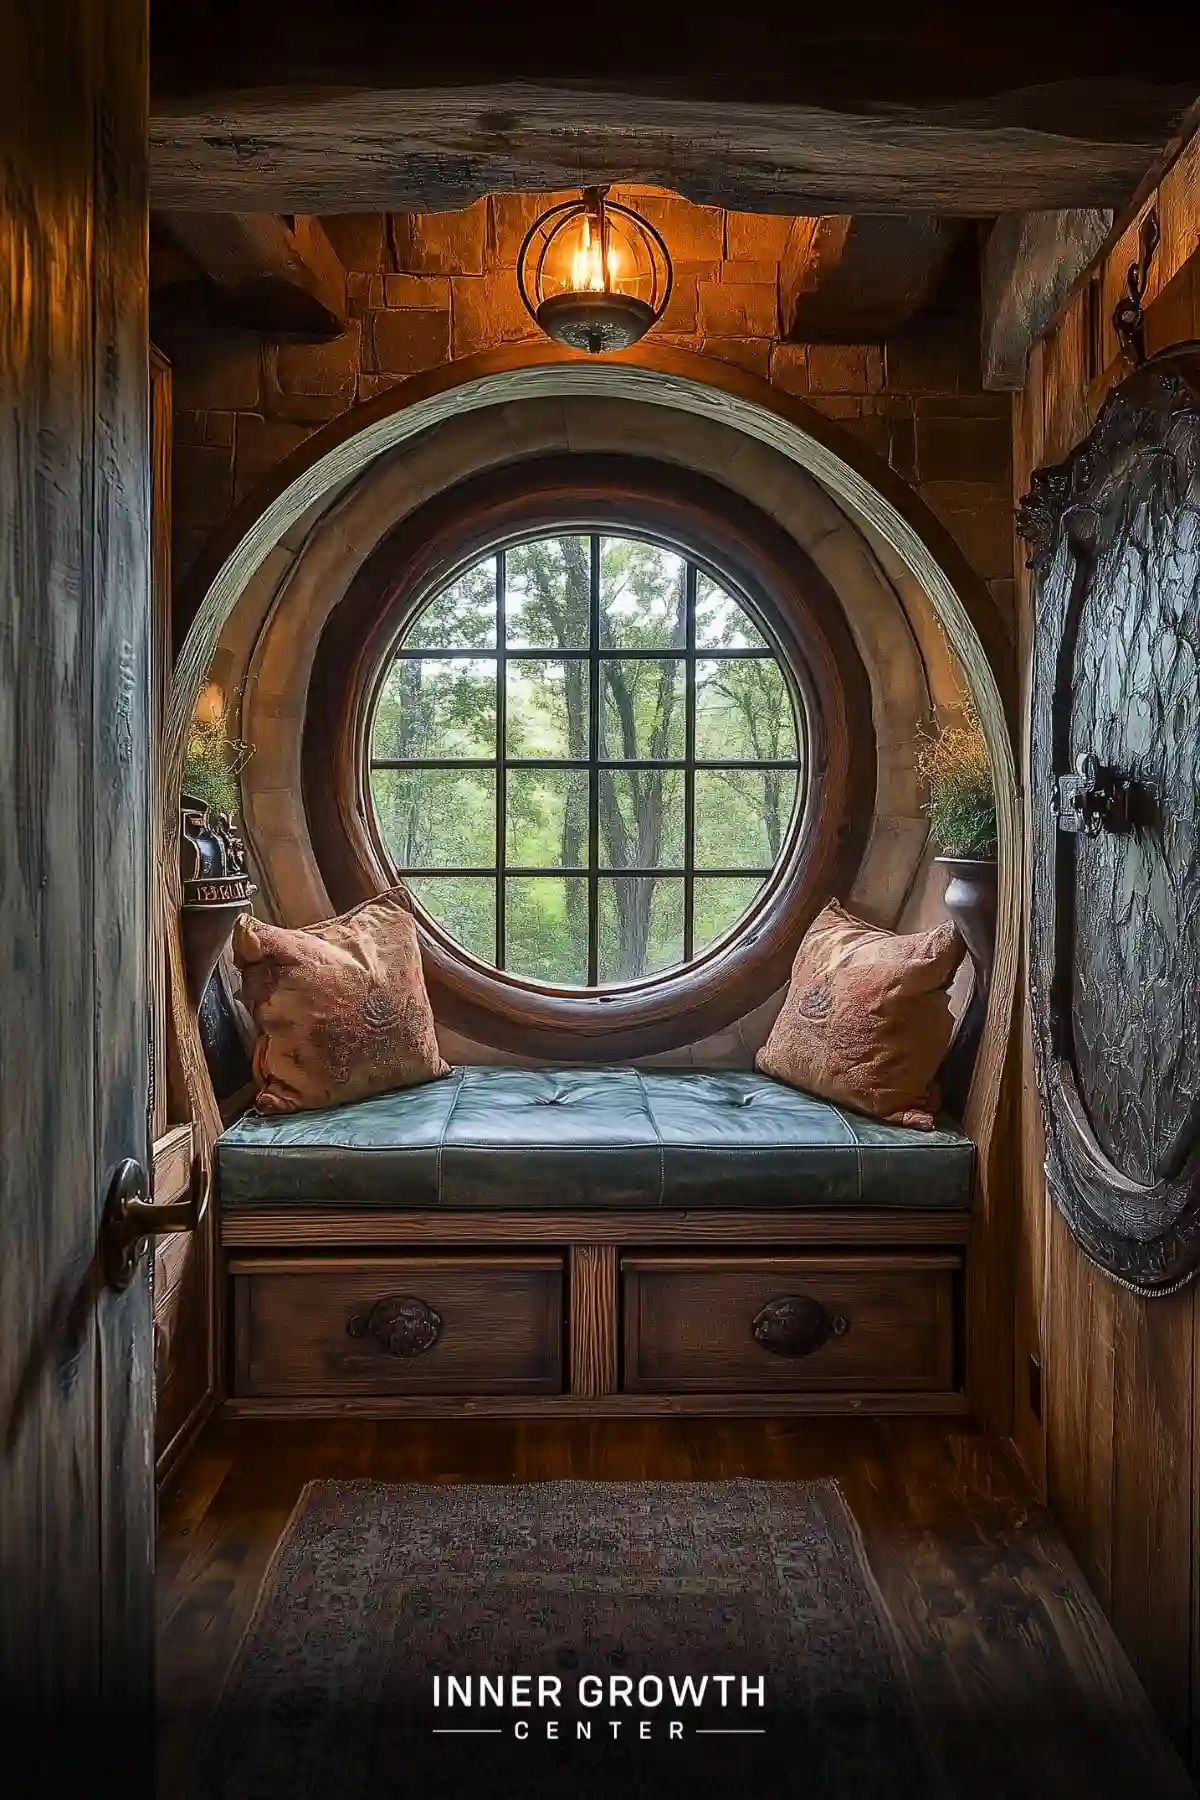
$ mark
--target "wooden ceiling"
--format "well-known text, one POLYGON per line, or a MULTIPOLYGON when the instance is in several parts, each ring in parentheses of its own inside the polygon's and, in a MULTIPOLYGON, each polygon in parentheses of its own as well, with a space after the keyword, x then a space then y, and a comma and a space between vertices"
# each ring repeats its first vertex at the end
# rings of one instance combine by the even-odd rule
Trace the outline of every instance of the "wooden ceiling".
POLYGON ((975 217, 1039 209, 1122 206, 1200 89, 1197 31, 1144 4, 1070 5, 1063 0, 1004 0, 987 31, 959 5, 871 0, 818 9, 778 0, 711 15, 695 9, 596 13, 574 7, 553 20, 527 0, 492 7, 442 0, 424 10, 363 0, 195 0, 156 8, 151 170, 155 205, 172 209, 305 214, 453 208, 491 190, 556 188, 600 179, 655 182, 706 204, 803 215, 865 213, 975 217))

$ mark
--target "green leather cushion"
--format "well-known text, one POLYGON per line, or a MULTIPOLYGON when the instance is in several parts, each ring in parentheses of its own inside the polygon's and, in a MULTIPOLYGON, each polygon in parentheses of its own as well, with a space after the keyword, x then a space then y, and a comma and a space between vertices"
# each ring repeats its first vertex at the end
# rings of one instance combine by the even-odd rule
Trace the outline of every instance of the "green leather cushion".
POLYGON ((668 1070, 472 1067, 457 1070, 447 1079, 335 1109, 267 1119, 250 1113, 221 1135, 216 1149, 221 1206, 231 1210, 297 1205, 359 1209, 712 1209, 967 1208, 975 1153, 971 1141, 950 1128, 927 1133, 878 1123, 753 1073, 668 1070))

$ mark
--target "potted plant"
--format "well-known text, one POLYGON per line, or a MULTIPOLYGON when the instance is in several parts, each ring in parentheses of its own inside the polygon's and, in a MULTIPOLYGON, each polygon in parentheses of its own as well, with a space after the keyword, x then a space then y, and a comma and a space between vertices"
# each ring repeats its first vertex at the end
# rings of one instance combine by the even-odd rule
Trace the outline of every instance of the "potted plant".
POLYGON ((995 934, 997 899, 997 827, 994 790, 986 741, 975 708, 966 700, 957 721, 919 732, 916 768, 927 794, 922 807, 928 817, 937 860, 949 876, 943 899, 947 910, 958 925, 983 985, 990 976, 995 934))

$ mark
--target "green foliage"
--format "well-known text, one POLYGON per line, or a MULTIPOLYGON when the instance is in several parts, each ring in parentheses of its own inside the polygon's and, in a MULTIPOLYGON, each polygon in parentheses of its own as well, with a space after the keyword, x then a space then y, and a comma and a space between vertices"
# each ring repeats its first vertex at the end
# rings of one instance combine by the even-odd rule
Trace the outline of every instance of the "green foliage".
POLYGON ((923 807, 929 819, 932 835, 941 855, 968 858, 990 858, 996 854, 997 832, 994 792, 986 743, 977 715, 969 703, 964 706, 962 723, 923 730, 918 735, 917 772, 928 793, 923 807))
POLYGON ((185 747, 181 792, 237 819, 240 809, 240 774, 255 748, 231 733, 241 689, 226 697, 215 684, 209 683, 203 689, 185 747))
MULTIPOLYGON (((538 980, 577 985, 587 977, 588 904, 587 869, 592 784, 587 771, 538 767, 540 759, 588 760, 592 748, 591 679, 587 656, 593 611, 589 538, 561 533, 509 546, 504 554, 507 679, 504 752, 532 766, 507 768, 505 783, 505 965, 538 980)), ((796 771, 737 767, 748 761, 797 759, 796 720, 787 679, 773 657, 704 657, 705 650, 765 650, 766 642, 741 605, 704 573, 697 587, 696 755, 728 766, 695 775, 697 868, 770 868, 785 840, 796 796, 796 771)), ((686 563, 678 554, 632 536, 601 539, 599 715, 594 730, 600 759, 624 763, 683 759, 687 742, 686 563)), ((372 732, 373 760, 495 758, 498 728, 496 559, 489 556, 460 575, 426 607, 383 682, 372 732), (420 655, 439 648, 463 652, 453 657, 420 655)), ((595 786, 599 881, 599 976, 603 984, 635 979, 681 961, 683 954, 683 880, 675 874, 621 877, 624 869, 680 869, 685 854, 684 777, 681 769, 625 767, 599 773, 595 786)), ((381 835, 398 870, 494 869, 496 860, 496 778, 492 769, 375 769, 371 789, 381 835)), ((413 891, 451 934, 485 961, 497 957, 494 882, 484 875, 411 876, 413 891)), ((752 901, 762 877, 697 878, 694 907, 696 947, 724 934, 752 901)))

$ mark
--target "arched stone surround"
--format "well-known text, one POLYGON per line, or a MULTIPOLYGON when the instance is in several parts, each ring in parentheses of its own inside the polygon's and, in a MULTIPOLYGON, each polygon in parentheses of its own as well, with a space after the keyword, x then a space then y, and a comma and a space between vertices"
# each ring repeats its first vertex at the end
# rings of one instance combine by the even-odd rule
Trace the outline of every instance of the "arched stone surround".
MULTIPOLYGON (((462 467, 463 446, 486 409, 493 456, 527 453, 531 430, 568 449, 602 449, 621 420, 622 447, 681 457, 685 454, 797 532, 839 594, 870 592, 882 602, 850 618, 882 711, 877 726, 882 751, 877 824, 854 895, 862 906, 904 889, 890 916, 903 920, 916 872, 907 827, 916 832, 915 786, 903 747, 928 700, 947 701, 946 679, 965 682, 980 716, 993 766, 998 809, 1000 920, 993 986, 966 1121, 980 1147, 983 1238, 999 1242, 1000 1218, 990 1170, 1017 971, 1021 836, 1010 726, 996 671, 1006 667, 1005 639, 989 595, 943 528, 905 484, 821 415, 744 372, 686 352, 640 349, 603 362, 576 358, 548 346, 489 354, 405 383, 312 437, 241 505, 194 571, 183 599, 193 616, 179 655, 168 713, 165 751, 168 791, 177 786, 188 722, 200 686, 219 649, 248 674, 245 731, 252 738, 270 708, 281 725, 298 718, 304 666, 292 628, 304 617, 315 639, 320 613, 352 570, 365 537, 395 521, 397 500, 407 490, 412 505, 462 467)), ((280 753, 257 770, 247 794, 250 833, 282 918, 312 918, 325 904, 302 820, 297 816, 299 732, 273 732, 280 753), (294 844, 292 870, 285 878, 278 845, 294 844)), ((995 1276, 976 1273, 984 1297, 974 1311, 973 1339, 995 1308, 995 1276)), ((203 1085, 202 1065, 180 1021, 182 1064, 203 1085)), ((750 1034, 765 1022, 742 1022, 742 1055, 750 1034)))
MULTIPOLYGON (((926 867, 926 832, 914 770, 913 721, 956 699, 944 668, 932 692, 910 620, 862 535, 820 485, 774 449, 749 442, 722 423, 658 409, 652 414, 635 402, 572 396, 562 401, 521 402, 448 421, 413 444, 382 457, 309 523, 300 549, 269 559, 226 621, 211 672, 228 692, 242 692, 240 735, 257 748, 241 777, 245 831, 267 909, 277 921, 298 926, 329 915, 331 909, 311 843, 302 797, 299 753, 312 665, 319 633, 368 555, 396 521, 443 489, 502 462, 549 452, 638 450, 681 468, 712 473, 783 526, 834 584, 870 678, 880 763, 873 830, 850 899, 865 915, 896 924, 919 893, 926 867)), ((692 1060, 749 1060, 763 1040, 772 1006, 698 1049, 692 1060)), ((488 1046, 452 1041, 446 1051, 461 1061, 490 1057, 488 1046)))

